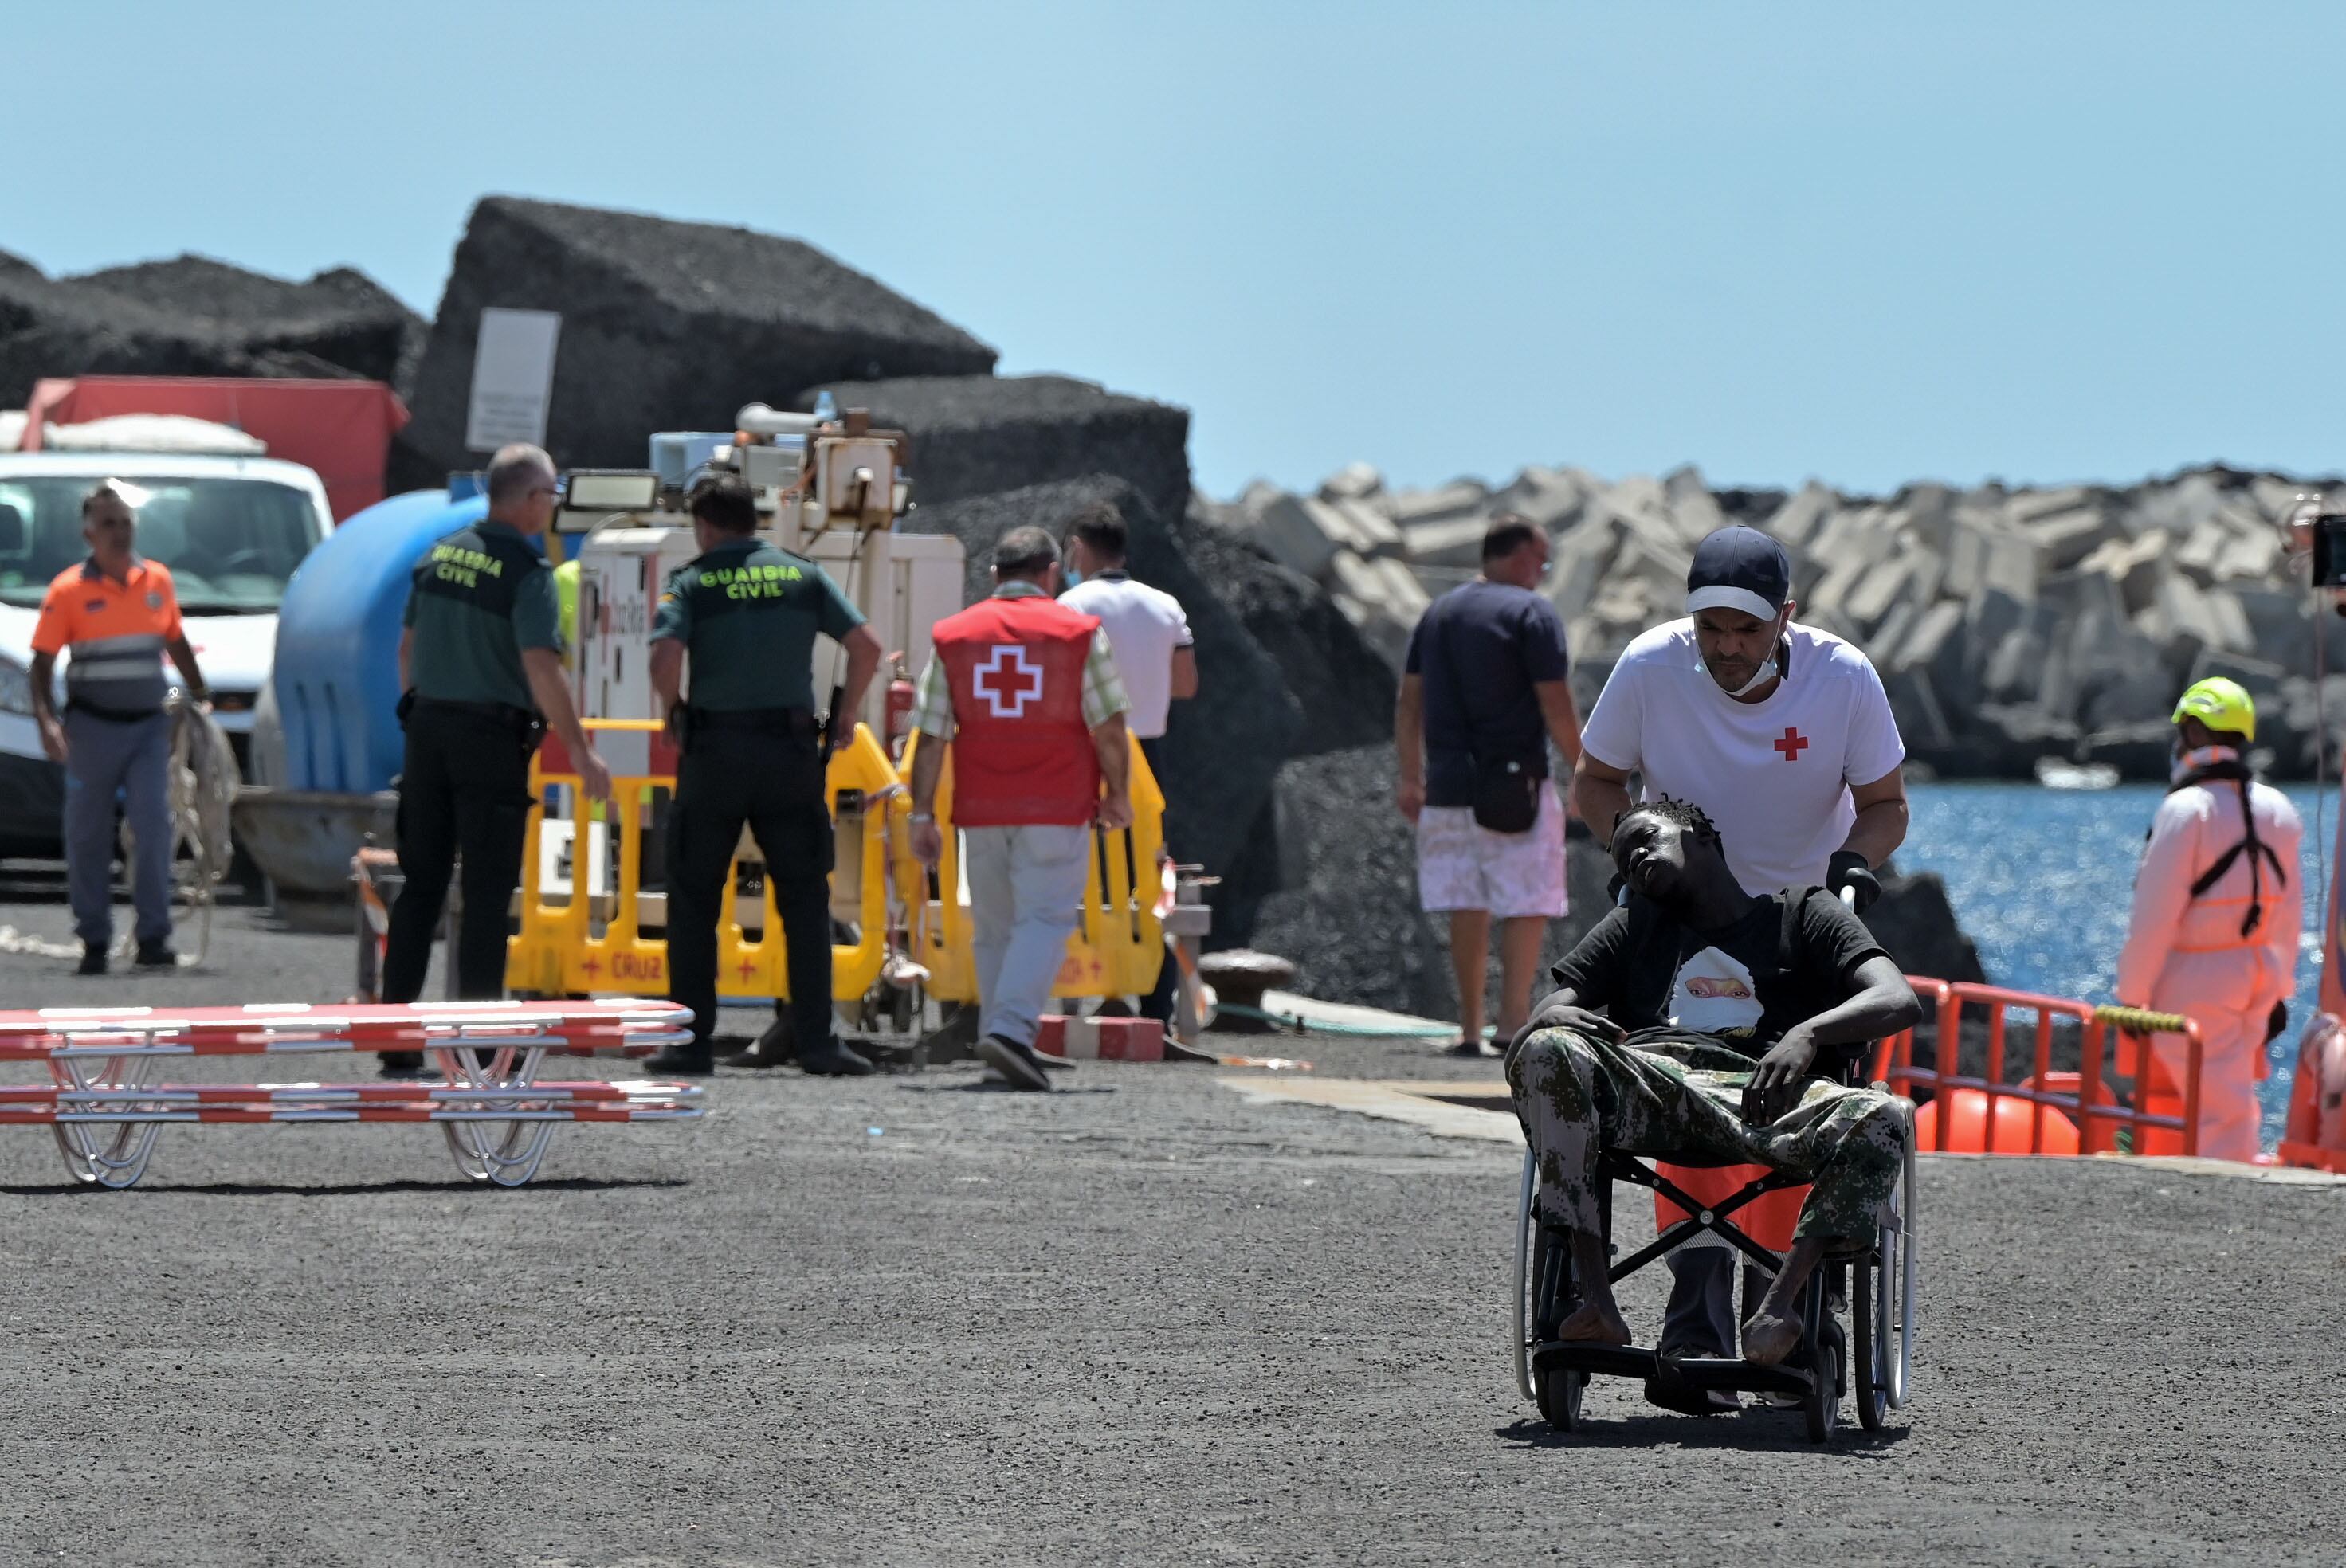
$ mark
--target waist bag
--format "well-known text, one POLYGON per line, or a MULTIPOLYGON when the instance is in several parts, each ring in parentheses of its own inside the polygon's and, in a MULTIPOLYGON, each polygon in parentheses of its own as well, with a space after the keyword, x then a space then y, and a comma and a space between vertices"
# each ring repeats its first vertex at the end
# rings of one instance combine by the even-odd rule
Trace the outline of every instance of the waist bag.
MULTIPOLYGON (((1471 807, 1474 821, 1486 830, 1512 837, 1530 832, 1536 822, 1546 770, 1544 752, 1535 766, 1516 759, 1484 758, 1474 752, 1470 742, 1469 754, 1474 771, 1471 807)), ((1443 647, 1452 698, 1463 720, 1466 713, 1463 687, 1447 623, 1443 627, 1443 647)))

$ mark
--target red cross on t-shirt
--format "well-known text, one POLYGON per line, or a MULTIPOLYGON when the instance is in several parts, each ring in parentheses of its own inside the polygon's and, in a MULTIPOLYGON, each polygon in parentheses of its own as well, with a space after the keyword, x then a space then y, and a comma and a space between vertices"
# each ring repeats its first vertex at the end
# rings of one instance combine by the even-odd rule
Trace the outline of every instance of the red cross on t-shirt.
POLYGON ((1788 727, 1782 737, 1772 743, 1773 748, 1780 752, 1787 762, 1797 761, 1800 753, 1811 743, 1794 728, 1788 727))

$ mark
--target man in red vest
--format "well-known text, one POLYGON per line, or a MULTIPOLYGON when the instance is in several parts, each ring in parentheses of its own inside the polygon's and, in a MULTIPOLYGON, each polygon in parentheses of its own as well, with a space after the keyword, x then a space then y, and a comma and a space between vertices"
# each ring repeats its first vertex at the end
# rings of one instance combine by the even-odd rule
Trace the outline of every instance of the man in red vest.
POLYGON ((917 690, 914 723, 927 740, 917 748, 912 779, 913 850, 924 863, 935 865, 943 848, 933 810, 948 747, 954 762, 954 810, 970 894, 980 1012, 978 1054, 1017 1089, 1042 1091, 1051 1086, 1033 1042, 1078 919, 1092 854, 1092 826, 1112 830, 1130 826, 1127 715, 1130 705, 1099 620, 1057 603, 1058 551, 1047 532, 1022 526, 1005 535, 993 552, 994 595, 933 627, 933 654, 917 690))

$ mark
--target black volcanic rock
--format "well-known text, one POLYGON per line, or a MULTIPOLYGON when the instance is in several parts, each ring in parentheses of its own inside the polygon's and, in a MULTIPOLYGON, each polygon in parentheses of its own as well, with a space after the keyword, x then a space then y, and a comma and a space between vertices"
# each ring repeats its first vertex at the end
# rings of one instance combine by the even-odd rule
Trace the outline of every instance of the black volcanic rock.
POLYGON ((740 229, 505 197, 487 197, 476 205, 462 239, 418 376, 408 442, 430 466, 472 466, 463 443, 479 313, 484 306, 555 311, 562 314, 546 445, 564 465, 641 467, 648 434, 668 429, 729 429, 740 406, 757 400, 782 407, 821 382, 899 376, 984 374, 996 358, 989 346, 862 273, 803 242, 740 229))
MULTIPOLYGON (((1147 499, 1154 514, 1178 525, 1191 497, 1186 447, 1189 416, 1185 409, 1107 391, 1096 383, 1057 375, 1005 377, 965 375, 829 384, 839 408, 867 408, 879 426, 906 431, 912 437, 910 462, 915 500, 932 504, 1103 473, 1119 475, 1147 499)), ((800 398, 801 407, 812 406, 812 392, 800 398)))
POLYGON ((1305 756, 1391 741, 1398 677, 1337 606, 1327 591, 1306 576, 1279 565, 1250 540, 1205 518, 1195 506, 1182 536, 1192 560, 1220 597, 1275 661, 1302 718, 1289 749, 1290 756, 1305 756))
POLYGON ((301 282, 270 277, 205 258, 187 256, 55 280, 12 257, 0 269, 0 405, 22 404, 38 378, 93 374, 364 378, 397 383, 403 361, 412 363, 423 333, 423 322, 395 299, 356 270, 338 268, 301 282))
POLYGON ((1300 722, 1277 667, 1198 573, 1178 540, 1137 492, 1121 477, 1104 473, 920 507, 907 520, 908 532, 954 535, 968 551, 968 596, 973 601, 989 591, 993 545, 1012 527, 1034 524, 1057 535, 1077 509, 1098 501, 1113 501, 1124 514, 1131 533, 1129 565, 1134 576, 1180 599, 1195 638, 1201 691, 1196 699, 1173 704, 1166 738, 1168 847, 1180 861, 1203 864, 1217 876, 1231 871, 1245 849, 1246 834, 1269 803, 1272 779, 1300 722))

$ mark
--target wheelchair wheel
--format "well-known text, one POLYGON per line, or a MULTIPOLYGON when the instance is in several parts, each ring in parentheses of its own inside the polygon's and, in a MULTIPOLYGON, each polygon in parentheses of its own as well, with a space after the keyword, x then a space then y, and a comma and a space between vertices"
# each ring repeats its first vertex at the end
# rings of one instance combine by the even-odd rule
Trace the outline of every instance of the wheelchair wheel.
POLYGON ((1839 1324, 1827 1317, 1821 1327, 1810 1364, 1813 1374, 1812 1386, 1803 1398, 1802 1410, 1807 1434, 1812 1441, 1828 1442, 1837 1434, 1846 1359, 1845 1342, 1839 1324))
POLYGON ((1877 1298, 1885 1294, 1877 1288, 1876 1273, 1882 1266, 1878 1258, 1861 1261, 1852 1270, 1851 1324, 1855 1350, 1857 1411, 1862 1427, 1868 1431, 1882 1431, 1890 1407, 1889 1391, 1891 1374, 1889 1339, 1877 1315, 1877 1298))
MULTIPOLYGON (((1545 1339, 1578 1303, 1569 1249, 1563 1237, 1545 1227, 1535 1227, 1532 1278, 1535 1286, 1531 1318, 1535 1336, 1545 1339)), ((1544 1419, 1558 1431, 1576 1431, 1580 1425, 1582 1400, 1589 1374, 1564 1368, 1532 1368, 1530 1374, 1533 1398, 1544 1419)))
POLYGON ((1810 1371, 1811 1385, 1800 1400, 1808 1437, 1813 1441, 1829 1441, 1837 1431, 1846 1361, 1846 1342, 1831 1307, 1830 1268, 1821 1268, 1810 1278, 1801 1297, 1802 1331, 1799 1363, 1810 1371))
POLYGON ((1535 1369, 1530 1360, 1532 1348, 1549 1336, 1577 1302, 1569 1249, 1564 1237, 1539 1223, 1535 1207, 1535 1163, 1527 1150, 1523 1173, 1517 1236, 1515 1337, 1515 1360, 1519 1390, 1537 1406, 1544 1419, 1560 1431, 1577 1430, 1587 1374, 1563 1369, 1535 1369))

